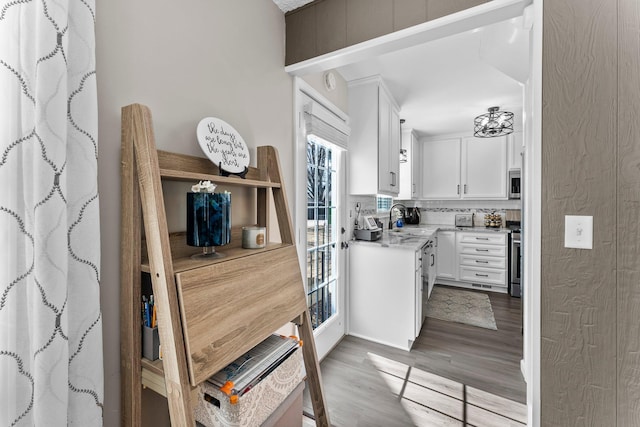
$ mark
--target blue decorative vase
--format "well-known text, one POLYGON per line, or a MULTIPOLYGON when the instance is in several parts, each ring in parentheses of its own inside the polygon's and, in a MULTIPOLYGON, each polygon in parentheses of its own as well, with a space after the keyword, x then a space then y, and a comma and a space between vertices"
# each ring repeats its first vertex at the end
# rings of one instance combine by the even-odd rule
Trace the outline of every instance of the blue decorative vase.
POLYGON ((223 255, 215 252, 215 246, 222 246, 230 243, 231 237, 231 197, 230 193, 189 192, 187 195, 187 244, 191 246, 203 247, 203 253, 198 255, 208 257, 221 256, 223 255))

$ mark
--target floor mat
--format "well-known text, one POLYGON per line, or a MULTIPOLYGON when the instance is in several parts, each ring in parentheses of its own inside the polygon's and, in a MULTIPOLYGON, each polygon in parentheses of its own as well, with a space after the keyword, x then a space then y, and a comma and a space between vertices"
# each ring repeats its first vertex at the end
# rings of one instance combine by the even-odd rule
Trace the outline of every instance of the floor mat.
POLYGON ((427 310, 427 317, 448 321, 456 322, 481 327, 488 329, 497 330, 497 328, 489 297, 486 294, 454 288, 439 286, 435 286, 428 301, 427 310))

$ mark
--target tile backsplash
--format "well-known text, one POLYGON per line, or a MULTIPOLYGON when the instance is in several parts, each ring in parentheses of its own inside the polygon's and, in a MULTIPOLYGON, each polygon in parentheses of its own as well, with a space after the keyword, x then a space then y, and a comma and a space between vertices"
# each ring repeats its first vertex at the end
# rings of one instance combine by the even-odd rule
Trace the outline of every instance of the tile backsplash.
POLYGON ((461 213, 474 213, 474 226, 484 226, 484 218, 485 214, 495 213, 501 215, 503 224, 508 220, 520 220, 520 201, 515 200, 495 201, 424 201, 408 200, 406 201, 399 201, 407 206, 416 206, 420 208, 422 224, 440 224, 451 225, 455 224, 455 215, 461 213))
MULTIPOLYGON (((461 213, 474 213, 474 226, 484 226, 484 218, 485 214, 494 213, 500 214, 504 224, 509 220, 520 220, 520 216, 519 201, 437 201, 393 200, 409 207, 419 207, 421 214, 421 224, 436 224, 451 225, 455 224, 455 215, 461 213)), ((360 215, 371 215, 380 219, 386 229, 388 222, 388 212, 377 212, 376 196, 352 196, 349 197, 349 209, 351 213, 351 227, 355 218, 355 207, 358 202, 360 205, 360 215)))
POLYGON ((506 216, 506 211, 497 209, 450 209, 442 210, 444 209, 421 208, 421 223, 428 224, 434 224, 455 225, 455 218, 456 214, 465 213, 474 213, 474 226, 484 226, 484 218, 485 214, 494 213, 499 214, 502 218, 504 225, 506 216))

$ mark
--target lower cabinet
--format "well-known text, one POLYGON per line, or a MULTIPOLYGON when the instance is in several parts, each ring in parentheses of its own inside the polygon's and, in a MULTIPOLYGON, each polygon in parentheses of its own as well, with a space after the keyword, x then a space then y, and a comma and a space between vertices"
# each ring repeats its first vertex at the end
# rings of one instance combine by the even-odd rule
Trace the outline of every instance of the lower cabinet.
POLYGON ((415 296, 414 336, 417 337, 419 336, 426 313, 425 309, 423 305, 429 295, 428 284, 425 283, 425 276, 423 276, 423 263, 430 262, 426 259, 423 259, 424 251, 421 249, 416 251, 414 264, 416 269, 414 274, 415 296))
POLYGON ((422 325, 421 307, 422 301, 421 249, 415 250, 399 248, 386 248, 376 244, 354 243, 349 246, 349 311, 348 334, 365 339, 409 351, 422 325))
POLYGON ((437 278, 457 280, 458 272, 456 258, 456 231, 437 231, 437 237, 436 276, 437 278))
POLYGON ((507 234, 498 232, 438 231, 438 279, 440 283, 462 287, 487 290, 506 293, 508 289, 508 267, 507 234), (451 233, 455 236, 452 250, 451 233))

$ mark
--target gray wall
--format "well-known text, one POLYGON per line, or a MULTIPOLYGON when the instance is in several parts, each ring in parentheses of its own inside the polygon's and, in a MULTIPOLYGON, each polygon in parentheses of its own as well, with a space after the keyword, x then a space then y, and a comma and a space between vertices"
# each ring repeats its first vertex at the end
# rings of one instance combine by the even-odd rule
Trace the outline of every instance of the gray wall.
POLYGON ((617 418, 619 426, 640 426, 640 215, 640 71, 640 3, 636 0, 618 0, 618 63, 617 136, 617 201, 616 205, 617 215, 616 233, 617 243, 617 379, 617 418))
POLYGON ((286 14, 286 65, 292 64, 368 40, 484 3, 490 0, 319 0, 286 14))
POLYGON ((640 303, 640 230, 638 212, 640 205, 640 130, 638 126, 640 47, 638 36, 640 25, 639 3, 635 0, 544 0, 543 54, 542 225, 541 417, 543 426, 640 426, 640 332, 638 318, 640 303), (565 249, 564 240, 564 215, 594 215, 594 250, 565 249))
MULTIPOLYGON (((120 426, 119 284, 120 168, 120 107, 135 102, 147 104, 153 112, 157 145, 162 149, 196 155, 202 155, 195 139, 195 128, 199 120, 207 115, 221 118, 234 126, 244 138, 254 155, 257 145, 273 145, 278 148, 289 198, 293 201, 292 78, 284 72, 284 15, 270 0, 189 0, 185 2, 169 2, 112 0, 98 3, 96 28, 99 113, 99 186, 101 202, 102 257, 101 300, 104 319, 105 395, 104 426, 120 426)), ((155 406, 145 405, 158 420, 150 417, 150 425, 168 425, 164 399, 158 399, 155 406)), ((183 191, 173 195, 176 200, 183 200, 183 191)), ((234 206, 242 201, 233 193, 234 206)), ((234 208, 234 223, 238 215, 234 208)))

